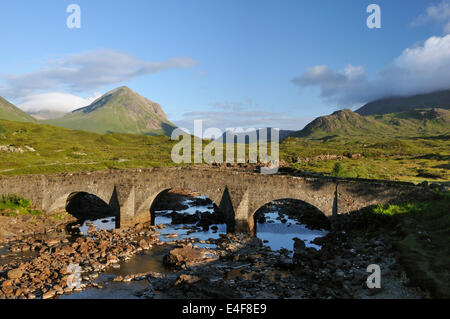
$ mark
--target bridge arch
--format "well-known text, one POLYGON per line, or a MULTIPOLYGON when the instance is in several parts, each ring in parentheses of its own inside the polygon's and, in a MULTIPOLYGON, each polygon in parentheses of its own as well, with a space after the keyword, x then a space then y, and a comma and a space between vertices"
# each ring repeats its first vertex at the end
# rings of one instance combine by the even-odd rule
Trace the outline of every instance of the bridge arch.
POLYGON ((49 211, 52 212, 65 211, 76 218, 77 220, 96 219, 112 216, 118 216, 118 212, 111 205, 108 196, 103 196, 103 198, 87 191, 74 191, 70 192, 64 192, 63 195, 59 194, 55 199, 50 206, 49 211))
POLYGON ((211 206, 215 215, 219 219, 225 219, 224 215, 220 211, 219 207, 215 201, 208 197, 208 196, 194 190, 188 189, 173 188, 164 190, 157 195, 154 199, 149 209, 152 226, 154 223, 156 215, 156 211, 162 210, 169 211, 182 211, 188 203, 179 202, 184 198, 190 201, 194 201, 194 205, 190 207, 203 206, 211 206), (199 198, 203 197, 203 199, 199 198))
POLYGON ((266 175, 251 171, 218 167, 185 166, 181 167, 162 167, 104 171, 9 177, 0 177, 0 194, 15 194, 28 198, 36 208, 48 213, 64 208, 67 197, 74 192, 85 192, 96 195, 107 203, 114 204, 120 215, 120 227, 128 227, 139 223, 140 212, 149 220, 149 210, 153 201, 159 193, 166 189, 177 187, 196 190, 212 200, 222 208, 226 208, 228 214, 234 216, 236 222, 248 224, 255 211, 265 204, 279 198, 299 199, 316 207, 329 216, 351 212, 370 205, 392 203, 412 198, 419 199, 428 199, 432 194, 430 189, 406 183, 383 181, 363 181, 315 176, 301 173, 266 175))
POLYGON ((313 205, 301 200, 289 198, 280 198, 267 203, 255 210, 250 218, 252 219, 254 227, 250 230, 253 234, 257 232, 258 219, 265 220, 264 216, 271 211, 276 211, 273 209, 268 209, 273 205, 279 215, 285 215, 290 218, 301 222, 301 223, 316 229, 329 228, 330 225, 329 220, 325 213, 313 205))
POLYGON ((310 189, 305 187, 301 190, 295 187, 271 188, 260 187, 257 191, 249 192, 236 211, 236 227, 238 231, 254 233, 254 229, 255 225, 254 220, 254 216, 257 211, 265 205, 273 202, 277 200, 286 199, 299 201, 315 208, 325 216, 330 217, 335 213, 337 197, 336 199, 335 185, 328 185, 329 191, 327 196, 323 196, 323 192, 319 192, 314 189, 310 189))
POLYGON ((62 211, 66 209, 67 204, 68 200, 72 198, 77 194, 90 194, 100 199, 104 202, 109 205, 111 199, 111 195, 104 192, 93 192, 89 189, 83 188, 76 188, 69 191, 55 192, 49 196, 47 206, 49 208, 45 208, 46 211, 53 212, 62 211))
POLYGON ((150 182, 140 185, 135 193, 135 208, 133 220, 133 223, 145 223, 152 222, 151 209, 157 197, 165 191, 173 189, 184 189, 193 191, 207 197, 218 207, 222 197, 226 186, 218 183, 214 183, 212 179, 210 183, 205 183, 205 179, 209 180, 208 176, 201 179, 197 178, 186 178, 182 175, 174 174, 173 175, 169 175, 155 183, 150 182))

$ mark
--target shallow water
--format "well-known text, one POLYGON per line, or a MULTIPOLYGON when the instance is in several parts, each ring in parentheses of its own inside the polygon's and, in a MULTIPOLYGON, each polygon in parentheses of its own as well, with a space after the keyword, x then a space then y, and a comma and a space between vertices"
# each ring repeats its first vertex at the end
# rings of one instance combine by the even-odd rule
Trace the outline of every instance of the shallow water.
POLYGON ((169 252, 172 247, 166 247, 156 246, 152 248, 152 249, 138 253, 129 260, 128 261, 119 263, 120 267, 119 269, 111 269, 106 272, 105 273, 117 276, 118 275, 124 276, 128 274, 133 274, 146 272, 151 271, 161 273, 168 273, 171 271, 163 265, 163 260, 164 256, 169 252))
MULTIPOLYGON (((220 233, 226 233, 227 229, 226 224, 220 224, 212 225, 207 231, 202 229, 192 232, 194 224, 181 224, 173 225, 170 214, 173 210, 167 211, 155 211, 155 224, 162 224, 166 226, 164 229, 159 230, 161 233, 160 240, 167 242, 176 239, 181 239, 194 238, 200 241, 211 239, 218 239, 220 233), (165 235, 171 234, 175 233, 179 236, 175 238, 167 238, 165 235), (216 226, 218 230, 211 230, 212 226, 216 226)), ((199 206, 192 205, 192 200, 187 200, 182 202, 182 204, 190 206, 186 209, 178 211, 176 213, 183 214, 194 215, 197 211, 206 212, 213 212, 214 210, 213 205, 197 205, 199 206)), ((206 244, 199 244, 197 246, 207 248, 214 248, 216 245, 206 244)), ((201 196, 197 197, 204 199, 207 197, 201 196)))
MULTIPOLYGON (((161 273, 168 273, 172 271, 163 265, 163 256, 173 247, 164 247, 156 246, 150 250, 141 252, 126 262, 120 262, 120 269, 109 269, 100 275, 95 281, 103 286, 102 290, 92 287, 76 293, 60 296, 61 299, 131 299, 140 298, 138 294, 148 287, 148 280, 127 282, 112 282, 112 279, 119 275, 123 276, 151 271, 161 273)), ((327 232, 323 230, 311 230, 300 224, 296 220, 283 217, 288 222, 284 223, 276 219, 280 216, 276 210, 265 214, 266 223, 256 225, 256 236, 263 240, 268 240, 265 244, 273 250, 284 248, 292 251, 295 237, 305 241, 306 246, 320 249, 320 247, 311 243, 315 238, 325 236, 327 232)), ((155 224, 163 224, 166 228, 158 229, 161 241, 169 242, 179 239, 195 238, 197 247, 214 249, 217 245, 198 242, 219 238, 219 234, 228 232, 226 224, 211 225, 208 231, 195 227, 195 224, 186 224, 172 225, 171 211, 155 211, 155 224), (169 238, 164 235, 177 233, 177 238, 169 238), (218 230, 211 230, 212 226, 216 226, 218 230)), ((85 224, 89 221, 101 229, 112 229, 116 228, 115 217, 87 221, 80 227, 80 231, 86 234, 89 227, 85 224)), ((197 211, 206 212, 213 212, 213 205, 193 206, 191 200, 187 200, 182 203, 190 207, 177 213, 194 215, 197 211)))
POLYGON ((164 229, 158 230, 161 234, 160 239, 165 242, 174 240, 175 239, 185 239, 193 237, 201 241, 211 239, 215 239, 219 238, 219 233, 226 233, 227 229, 226 224, 216 224, 211 226, 217 226, 217 230, 212 230, 211 227, 207 230, 200 229, 192 232, 194 224, 181 224, 173 225, 171 224, 172 220, 170 217, 164 216, 155 216, 155 224, 162 224, 166 226, 164 229), (172 234, 174 233, 178 234, 178 237, 174 238, 168 238, 164 235, 172 234))
POLYGON ((294 238, 298 238, 305 241, 305 246, 320 249, 321 247, 310 242, 316 238, 325 236, 328 232, 324 230, 314 230, 308 229, 305 225, 299 224, 296 220, 285 217, 288 222, 284 223, 276 219, 280 214, 276 211, 264 214, 266 218, 266 223, 256 223, 256 236, 261 239, 269 242, 264 244, 268 246, 273 250, 277 250, 284 248, 293 251, 294 238))
POLYGON ((116 218, 114 217, 105 217, 107 218, 103 218, 95 220, 87 220, 83 222, 82 226, 79 227, 81 234, 86 235, 90 226, 87 225, 87 223, 91 223, 96 226, 98 227, 98 229, 104 230, 115 229, 116 227, 116 218))
POLYGON ((148 287, 148 280, 137 281, 133 281, 128 283, 116 282, 112 282, 113 276, 109 275, 101 275, 98 280, 106 280, 101 289, 95 288, 89 288, 81 292, 63 295, 60 296, 59 299, 138 299, 136 293, 145 289, 148 287))
POLYGON ((4 265, 15 261, 25 261, 29 260, 38 256, 40 254, 36 251, 18 252, 11 252, 9 249, 10 245, 14 244, 15 243, 10 243, 10 244, 0 247, 0 265, 4 265))
POLYGON ((171 249, 168 247, 155 247, 148 251, 136 254, 133 258, 126 262, 120 262, 120 269, 109 269, 100 275, 95 281, 104 287, 100 289, 94 287, 90 287, 80 292, 60 296, 59 299, 134 299, 139 298, 136 294, 148 287, 148 281, 146 280, 126 282, 111 282, 118 275, 124 276, 131 274, 142 273, 150 271, 162 273, 168 273, 172 271, 163 265, 163 256, 171 249))

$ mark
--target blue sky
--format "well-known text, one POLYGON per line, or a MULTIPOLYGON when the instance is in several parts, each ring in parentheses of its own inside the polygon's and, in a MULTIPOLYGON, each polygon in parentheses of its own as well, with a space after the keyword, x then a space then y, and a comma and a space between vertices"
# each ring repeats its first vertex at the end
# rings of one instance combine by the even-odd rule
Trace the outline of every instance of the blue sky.
POLYGON ((373 99, 394 95, 406 95, 450 87, 450 26, 450 1, 373 0, 369 1, 341 0, 291 0, 207 0, 159 1, 137 0, 119 1, 55 0, 25 1, 18 0, 1 3, 0 24, 2 47, 0 54, 0 94, 28 112, 46 109, 66 111, 85 105, 101 94, 120 85, 126 85, 146 97, 162 105, 170 120, 184 127, 191 127, 194 119, 205 119, 205 125, 221 128, 271 126, 287 129, 300 129, 314 117, 331 113, 339 108, 355 108, 373 99), (366 27, 367 5, 377 3, 381 9, 382 29, 370 29, 366 27), (81 29, 68 29, 66 7, 73 2, 81 7, 81 29))

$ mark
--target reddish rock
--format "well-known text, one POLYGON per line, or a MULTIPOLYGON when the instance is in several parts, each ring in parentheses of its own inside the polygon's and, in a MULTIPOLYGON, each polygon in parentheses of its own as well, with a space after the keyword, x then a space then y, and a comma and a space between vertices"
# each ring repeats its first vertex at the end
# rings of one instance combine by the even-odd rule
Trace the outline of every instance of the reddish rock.
POLYGON ((17 279, 21 278, 23 274, 23 270, 19 269, 13 269, 15 270, 10 270, 7 274, 8 278, 11 279, 17 279))

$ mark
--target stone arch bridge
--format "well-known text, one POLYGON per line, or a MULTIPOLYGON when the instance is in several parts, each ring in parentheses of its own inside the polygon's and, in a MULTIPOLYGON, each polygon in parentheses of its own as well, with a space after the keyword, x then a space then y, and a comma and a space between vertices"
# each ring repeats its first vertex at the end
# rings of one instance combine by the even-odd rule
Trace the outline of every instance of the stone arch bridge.
POLYGON ((113 207, 119 220, 120 227, 129 227, 139 223, 151 221, 150 208, 157 195, 165 190, 173 188, 183 188, 198 192, 210 198, 223 212, 228 219, 235 222, 237 231, 251 231, 254 226, 253 215, 260 207, 277 199, 295 199, 303 201, 316 207, 327 216, 347 213, 368 206, 380 203, 390 203, 423 196, 426 189, 409 183, 339 179, 333 178, 286 174, 265 175, 254 172, 222 168, 184 167, 170 167, 166 168, 133 169, 42 175, 34 175, 0 178, 0 194, 10 194, 19 195, 30 199, 34 207, 48 213, 64 210, 67 199, 73 193, 84 192, 96 195, 113 207))

